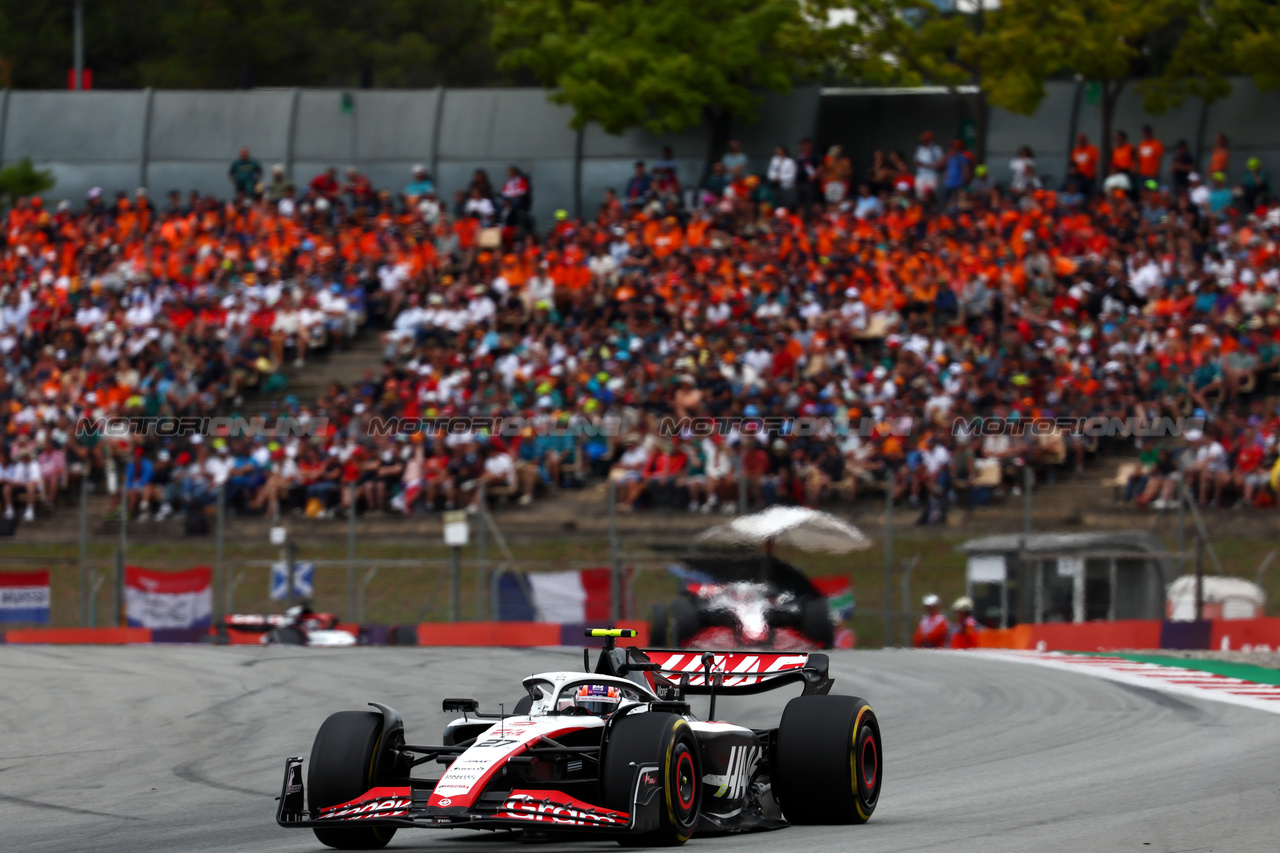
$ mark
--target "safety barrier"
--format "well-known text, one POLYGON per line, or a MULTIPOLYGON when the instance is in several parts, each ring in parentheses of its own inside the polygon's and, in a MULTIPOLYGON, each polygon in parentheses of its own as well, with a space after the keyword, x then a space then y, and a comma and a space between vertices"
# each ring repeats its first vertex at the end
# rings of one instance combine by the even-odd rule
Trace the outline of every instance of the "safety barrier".
MULTIPOLYGON (((605 627, 605 623, 462 622, 458 623, 424 623, 414 626, 418 646, 502 646, 506 647, 575 646, 599 644, 600 640, 590 641, 584 639, 585 628, 605 627)), ((177 629, 113 628, 43 628, 17 629, 0 632, 0 644, 57 644, 106 645, 217 642, 234 645, 255 645, 261 643, 262 633, 231 630, 219 631, 207 628, 177 629)), ((394 642, 397 634, 386 626, 339 624, 337 628, 365 638, 369 645, 386 645, 394 642)), ((641 646, 648 644, 649 626, 642 621, 622 620, 616 627, 635 629, 637 637, 621 640, 619 644, 641 646)))
POLYGON ((1280 618, 1272 617, 1246 620, 1206 620, 1198 622, 1181 622, 1150 620, 1122 620, 1103 622, 1019 625, 1014 628, 982 631, 979 635, 978 646, 986 648, 1031 649, 1046 651, 1108 651, 1120 649, 1245 650, 1280 649, 1280 618))

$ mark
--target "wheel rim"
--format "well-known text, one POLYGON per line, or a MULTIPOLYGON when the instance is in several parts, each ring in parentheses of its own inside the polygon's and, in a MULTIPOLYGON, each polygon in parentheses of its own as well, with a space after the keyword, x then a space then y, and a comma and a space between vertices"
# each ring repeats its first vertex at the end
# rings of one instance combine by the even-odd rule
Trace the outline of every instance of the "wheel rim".
POLYGON ((874 739, 868 726, 863 730, 864 734, 861 753, 862 780, 869 795, 874 789, 878 773, 878 759, 874 739))
POLYGON ((673 745, 668 766, 668 803, 671 818, 674 824, 686 830, 691 830, 697 819, 698 803, 698 781, 695 761, 687 741, 681 740, 673 745))

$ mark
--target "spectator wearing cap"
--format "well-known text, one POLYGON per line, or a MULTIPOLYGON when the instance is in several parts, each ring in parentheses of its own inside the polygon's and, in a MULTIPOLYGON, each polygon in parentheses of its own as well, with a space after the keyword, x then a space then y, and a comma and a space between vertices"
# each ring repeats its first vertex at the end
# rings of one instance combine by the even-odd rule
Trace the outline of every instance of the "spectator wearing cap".
POLYGON ((1186 431, 1185 437, 1188 442, 1191 459, 1184 472, 1188 489, 1192 490, 1200 507, 1217 506, 1223 489, 1231 480, 1230 465, 1226 449, 1216 436, 1210 436, 1199 430, 1186 431))
POLYGON ((287 175, 283 164, 278 163, 272 166, 271 180, 265 189, 265 195, 268 201, 278 204, 288 196, 291 196, 295 189, 294 183, 287 175))
POLYGON ((180 496, 180 485, 175 476, 175 467, 171 451, 161 447, 155 454, 155 460, 152 464, 150 480, 144 494, 143 505, 159 506, 155 516, 156 522, 161 522, 174 513, 173 504, 180 496))
POLYGON ((404 195, 409 199, 416 200, 428 195, 434 195, 436 191, 435 184, 424 164, 414 164, 411 170, 411 179, 404 189, 404 195))
POLYGON ((949 633, 949 625, 945 616, 941 612, 939 596, 932 594, 926 594, 922 602, 924 613, 913 633, 912 644, 914 648, 942 648, 946 645, 949 633))
POLYGON ((1220 214, 1233 204, 1234 195, 1227 183, 1227 178, 1224 171, 1219 170, 1211 173, 1211 187, 1209 191, 1208 210, 1211 214, 1220 214))
POLYGON ((953 649, 964 649, 975 648, 978 644, 979 625, 973 616, 973 601, 967 596, 962 596, 953 603, 952 607, 955 618, 949 628, 949 646, 953 649))

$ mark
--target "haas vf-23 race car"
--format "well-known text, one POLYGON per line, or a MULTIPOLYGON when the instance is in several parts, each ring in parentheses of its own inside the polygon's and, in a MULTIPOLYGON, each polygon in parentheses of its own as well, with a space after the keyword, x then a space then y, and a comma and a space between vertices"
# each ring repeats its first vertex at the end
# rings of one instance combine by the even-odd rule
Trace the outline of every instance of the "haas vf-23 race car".
POLYGON ((376 710, 333 713, 319 728, 305 771, 303 757, 287 758, 276 821, 283 827, 312 829, 323 844, 340 849, 373 849, 385 846, 399 828, 512 829, 615 837, 622 845, 681 845, 696 832, 739 832, 804 824, 863 823, 873 815, 883 783, 883 749, 877 717, 864 699, 829 694, 832 684, 825 654, 618 649, 613 638, 635 634, 621 629, 588 629, 588 636, 606 638, 593 672, 585 652, 586 671, 543 672, 523 679, 524 695, 510 714, 480 714, 475 699, 444 699, 443 708, 463 715, 446 726, 439 745, 420 745, 407 741, 401 716, 386 704, 370 703, 376 710), (754 729, 715 719, 715 697, 759 693, 790 684, 802 684, 802 694, 788 702, 776 728, 754 729), (687 699, 692 696, 710 696, 708 720, 695 718, 687 699), (444 764, 443 774, 423 772, 444 764))

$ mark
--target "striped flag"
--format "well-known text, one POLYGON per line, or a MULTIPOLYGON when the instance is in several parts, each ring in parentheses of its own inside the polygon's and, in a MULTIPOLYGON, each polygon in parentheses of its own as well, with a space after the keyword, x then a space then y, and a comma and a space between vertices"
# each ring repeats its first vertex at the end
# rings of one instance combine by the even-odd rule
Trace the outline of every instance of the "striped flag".
POLYGON ((50 620, 50 592, 49 573, 47 569, 27 572, 8 572, 0 573, 0 623, 42 623, 47 624, 50 620))

